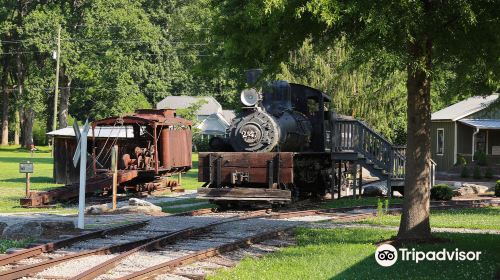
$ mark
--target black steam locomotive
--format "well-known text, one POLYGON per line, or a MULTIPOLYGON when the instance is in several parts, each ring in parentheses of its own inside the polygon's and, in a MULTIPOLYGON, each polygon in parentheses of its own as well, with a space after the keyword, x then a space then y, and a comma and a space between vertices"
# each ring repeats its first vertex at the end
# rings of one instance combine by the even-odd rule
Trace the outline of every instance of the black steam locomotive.
POLYGON ((291 83, 284 81, 276 81, 263 85, 260 89, 254 88, 245 89, 241 94, 242 112, 233 120, 225 138, 212 138, 210 142, 211 152, 199 153, 199 168, 198 181, 206 183, 198 191, 198 197, 207 198, 221 206, 231 206, 248 202, 260 202, 284 204, 308 196, 320 196, 326 194, 333 184, 332 172, 333 164, 329 144, 332 115, 327 109, 330 98, 321 91, 304 85, 291 83))

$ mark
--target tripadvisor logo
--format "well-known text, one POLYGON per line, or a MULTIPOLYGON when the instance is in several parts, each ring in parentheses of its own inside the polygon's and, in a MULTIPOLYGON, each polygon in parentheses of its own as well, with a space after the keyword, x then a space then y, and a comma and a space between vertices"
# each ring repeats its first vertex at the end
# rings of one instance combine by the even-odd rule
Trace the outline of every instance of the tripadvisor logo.
POLYGON ((375 253, 375 259, 379 265, 386 267, 392 266, 397 260, 398 258, 398 253, 395 247, 389 244, 383 244, 378 247, 375 253))
POLYGON ((418 251, 414 249, 402 248, 397 249, 393 246, 389 244, 383 244, 378 247, 375 253, 375 259, 378 264, 385 267, 389 267, 396 263, 399 255, 401 261, 411 261, 417 263, 421 261, 478 261, 482 252, 480 251, 461 251, 457 248, 451 251, 444 249, 437 251, 418 251))

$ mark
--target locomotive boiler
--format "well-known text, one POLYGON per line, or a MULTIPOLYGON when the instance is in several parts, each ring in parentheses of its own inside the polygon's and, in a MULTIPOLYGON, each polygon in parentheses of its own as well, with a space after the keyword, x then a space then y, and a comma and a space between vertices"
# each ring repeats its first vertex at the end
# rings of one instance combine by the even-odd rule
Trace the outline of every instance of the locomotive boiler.
POLYGON ((280 81, 265 83, 261 88, 255 87, 243 90, 241 94, 242 109, 240 114, 233 120, 225 137, 211 139, 210 144, 211 152, 199 153, 199 181, 204 183, 203 187, 198 189, 198 197, 207 198, 222 207, 229 207, 238 204, 261 202, 277 204, 284 204, 306 196, 324 195, 328 191, 332 180, 331 175, 332 160, 329 152, 327 131, 331 125, 330 121, 332 117, 327 108, 330 98, 319 90, 304 85, 280 81))

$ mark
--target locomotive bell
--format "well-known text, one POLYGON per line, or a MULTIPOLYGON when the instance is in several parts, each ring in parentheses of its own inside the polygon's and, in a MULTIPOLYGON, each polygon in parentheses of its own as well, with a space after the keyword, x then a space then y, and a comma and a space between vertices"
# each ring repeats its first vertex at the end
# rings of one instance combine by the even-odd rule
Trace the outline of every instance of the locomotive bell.
POLYGON ((259 94, 256 89, 252 88, 250 89, 246 89, 241 92, 240 97, 241 101, 245 106, 252 107, 256 105, 259 100, 259 94))

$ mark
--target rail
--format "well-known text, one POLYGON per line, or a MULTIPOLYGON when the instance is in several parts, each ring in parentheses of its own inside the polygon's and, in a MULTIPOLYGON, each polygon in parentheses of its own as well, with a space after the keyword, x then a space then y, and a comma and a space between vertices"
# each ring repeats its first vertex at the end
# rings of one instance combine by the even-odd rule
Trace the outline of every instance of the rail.
POLYGON ((393 179, 404 179, 405 174, 406 148, 401 146, 394 146, 391 142, 375 131, 363 122, 355 119, 335 119, 333 132, 333 150, 336 152, 351 151, 356 152, 362 155, 368 160, 383 170, 393 179))

